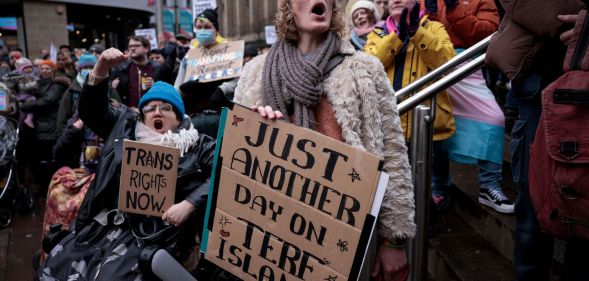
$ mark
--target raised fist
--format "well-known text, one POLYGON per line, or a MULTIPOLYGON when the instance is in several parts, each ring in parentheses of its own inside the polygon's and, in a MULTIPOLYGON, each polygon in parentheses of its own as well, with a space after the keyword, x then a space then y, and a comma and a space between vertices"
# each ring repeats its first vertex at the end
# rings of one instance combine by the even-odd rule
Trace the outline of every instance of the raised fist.
POLYGON ((120 50, 111 47, 103 52, 99 57, 95 66, 93 70, 94 75, 101 77, 108 75, 108 71, 128 59, 128 55, 123 54, 120 50))

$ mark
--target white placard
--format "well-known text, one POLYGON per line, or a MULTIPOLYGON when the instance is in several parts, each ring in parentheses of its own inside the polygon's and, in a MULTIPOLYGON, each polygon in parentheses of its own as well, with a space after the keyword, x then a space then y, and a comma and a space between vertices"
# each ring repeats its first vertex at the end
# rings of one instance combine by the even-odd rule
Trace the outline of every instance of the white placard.
MULTIPOLYGON (((193 18, 195 17, 203 11, 207 9, 213 9, 217 8, 217 4, 216 0, 193 0, 193 18)), ((194 18, 193 21, 194 23, 194 18)))
POLYGON ((269 46, 270 45, 274 44, 277 40, 276 32, 275 27, 274 25, 268 25, 266 26, 265 27, 265 34, 266 42, 269 46))
POLYGON ((144 37, 149 40, 150 44, 150 48, 151 50, 156 49, 158 48, 158 44, 157 39, 156 30, 152 28, 148 29, 139 29, 135 30, 135 35, 144 37))

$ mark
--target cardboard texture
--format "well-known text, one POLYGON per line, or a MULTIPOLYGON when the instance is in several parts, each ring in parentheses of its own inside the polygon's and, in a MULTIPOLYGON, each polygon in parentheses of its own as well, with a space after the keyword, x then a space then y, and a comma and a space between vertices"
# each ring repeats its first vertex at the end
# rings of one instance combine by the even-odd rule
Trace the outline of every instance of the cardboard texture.
POLYGON ((338 276, 336 280, 346 280, 350 276, 353 262, 361 243, 360 239, 367 214, 371 213, 380 176, 380 158, 313 131, 283 122, 263 119, 255 112, 235 105, 234 110, 227 113, 220 153, 221 165, 217 167, 218 182, 215 209, 209 213, 214 222, 210 222, 205 257, 244 280, 257 280, 257 276, 272 271, 275 277, 267 280, 280 280, 281 274, 285 275, 286 280, 327 280, 332 276, 338 276), (308 270, 304 275, 290 274, 289 269, 272 260, 279 260, 282 255, 275 253, 284 248, 282 244, 293 245, 289 250, 309 257, 309 264, 314 264, 312 271, 308 270), (272 233, 273 258, 268 258, 262 249, 266 247, 262 238, 254 239, 258 235, 263 238, 263 232, 272 233), (251 256, 248 269, 234 261, 238 255, 243 261, 246 254, 251 256), (248 234, 248 227, 259 226, 258 234, 248 234), (251 250, 244 248, 244 238, 251 239, 251 250), (227 219, 231 223, 223 223, 227 219))
POLYGON ((163 146, 149 144, 128 140, 124 140, 123 147, 123 154, 121 166, 121 170, 118 206, 120 210, 133 213, 160 217, 168 208, 174 204, 176 185, 178 161, 180 156, 179 149, 163 146))
POLYGON ((231 78, 239 77, 243 65, 244 49, 244 41, 234 41, 222 44, 218 44, 208 48, 193 48, 188 51, 187 55, 186 75, 184 81, 193 81, 197 80, 202 83, 231 78))

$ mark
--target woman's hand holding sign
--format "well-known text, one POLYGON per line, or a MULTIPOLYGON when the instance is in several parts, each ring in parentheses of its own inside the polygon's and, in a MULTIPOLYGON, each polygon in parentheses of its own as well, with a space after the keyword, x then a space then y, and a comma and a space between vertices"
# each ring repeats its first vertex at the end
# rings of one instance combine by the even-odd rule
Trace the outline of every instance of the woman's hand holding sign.
POLYGON ((261 117, 267 118, 270 119, 281 119, 283 118, 283 114, 279 111, 277 110, 273 110, 272 107, 268 106, 257 106, 255 105, 250 107, 250 109, 259 113, 261 117))
POLYGON ((162 217, 162 220, 167 222, 176 227, 181 226, 191 215, 195 208, 190 202, 185 200, 181 202, 173 205, 165 211, 162 217))

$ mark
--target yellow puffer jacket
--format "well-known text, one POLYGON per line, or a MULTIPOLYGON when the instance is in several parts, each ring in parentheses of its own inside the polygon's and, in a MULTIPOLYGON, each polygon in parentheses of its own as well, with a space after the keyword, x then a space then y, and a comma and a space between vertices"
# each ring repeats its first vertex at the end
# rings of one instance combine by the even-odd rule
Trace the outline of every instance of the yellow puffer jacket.
MULTIPOLYGON (((425 15, 421 20, 421 25, 414 36, 410 40, 406 50, 403 68, 402 83, 402 88, 441 65, 453 57, 455 52, 449 36, 444 27, 441 23, 428 20, 425 15)), ((364 51, 377 57, 383 65, 387 73, 389 80, 394 86, 395 68, 395 57, 404 55, 402 54, 403 43, 394 32, 387 34, 383 31, 384 27, 377 26, 374 31, 369 34, 364 51)), ((448 95, 445 91, 437 95, 436 100, 436 115, 434 125, 434 140, 444 140, 450 137, 455 131, 455 125, 451 107, 451 102, 448 95)), ((411 115, 408 113, 401 116, 402 127, 405 133, 406 139, 410 139, 411 129, 411 115)))

